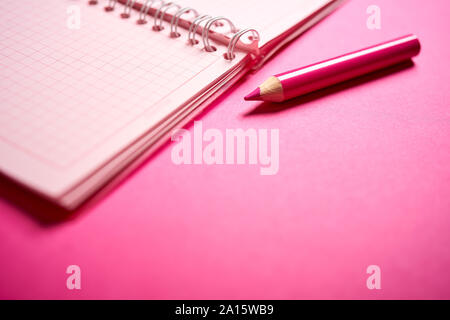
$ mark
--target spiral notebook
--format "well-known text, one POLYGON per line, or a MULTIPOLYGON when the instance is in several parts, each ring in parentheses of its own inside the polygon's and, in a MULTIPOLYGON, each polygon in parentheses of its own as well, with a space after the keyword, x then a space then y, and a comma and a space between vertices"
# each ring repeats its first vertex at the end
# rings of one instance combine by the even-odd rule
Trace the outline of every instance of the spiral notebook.
POLYGON ((335 8, 339 0, 286 0, 278 3, 271 0, 219 0, 215 1, 197 0, 176 3, 152 0, 45 0, 1 0, 0 5, 0 98, 0 170, 3 175, 54 203, 68 209, 74 209, 101 189, 122 177, 166 140, 172 130, 185 124, 223 91, 232 85, 245 73, 260 66, 282 46, 316 23, 335 8))

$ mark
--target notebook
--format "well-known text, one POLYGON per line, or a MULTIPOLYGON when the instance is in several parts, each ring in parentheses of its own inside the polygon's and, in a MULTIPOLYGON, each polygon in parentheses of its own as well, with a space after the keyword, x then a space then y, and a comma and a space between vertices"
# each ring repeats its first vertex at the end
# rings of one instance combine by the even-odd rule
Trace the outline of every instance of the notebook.
POLYGON ((280 3, 269 0, 198 0, 173 2, 138 0, 45 0, 1 0, 0 5, 0 170, 3 175, 54 203, 69 210, 76 208, 101 189, 122 177, 164 142, 174 128, 183 126, 222 92, 231 86, 245 73, 260 66, 282 46, 306 30, 328 14, 340 3, 336 0, 285 0, 280 3))

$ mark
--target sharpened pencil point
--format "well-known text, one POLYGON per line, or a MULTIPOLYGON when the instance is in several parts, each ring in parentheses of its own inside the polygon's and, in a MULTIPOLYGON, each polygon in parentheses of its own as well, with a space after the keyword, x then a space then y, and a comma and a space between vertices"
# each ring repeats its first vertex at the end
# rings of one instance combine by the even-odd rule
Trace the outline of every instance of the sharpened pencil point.
POLYGON ((259 87, 252 91, 251 93, 244 97, 244 100, 249 101, 261 100, 260 95, 260 89, 259 87))

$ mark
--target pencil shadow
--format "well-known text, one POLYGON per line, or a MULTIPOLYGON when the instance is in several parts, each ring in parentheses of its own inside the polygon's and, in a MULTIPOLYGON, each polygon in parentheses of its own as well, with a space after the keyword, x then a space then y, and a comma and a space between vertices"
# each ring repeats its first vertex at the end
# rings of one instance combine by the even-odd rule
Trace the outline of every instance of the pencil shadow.
POLYGON ((302 106, 308 103, 334 94, 346 90, 389 76, 413 67, 415 63, 411 60, 406 61, 391 67, 376 71, 366 75, 331 86, 296 98, 280 103, 266 102, 262 102, 253 109, 243 115, 245 117, 276 113, 282 112, 289 109, 302 106))

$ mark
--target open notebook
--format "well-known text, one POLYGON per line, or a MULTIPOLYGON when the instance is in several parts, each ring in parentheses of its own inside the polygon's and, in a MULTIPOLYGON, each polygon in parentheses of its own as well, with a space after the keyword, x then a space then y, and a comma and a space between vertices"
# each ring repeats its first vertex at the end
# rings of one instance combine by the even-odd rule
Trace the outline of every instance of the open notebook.
POLYGON ((0 169, 2 174, 68 210, 75 208, 101 188, 121 176, 161 144, 174 128, 182 126, 216 97, 248 71, 259 66, 279 48, 317 22, 335 8, 339 0, 284 0, 278 3, 271 0, 197 0, 173 2, 137 0, 99 1, 77 0, 1 0, 0 5, 0 169))

